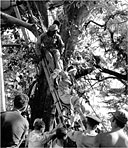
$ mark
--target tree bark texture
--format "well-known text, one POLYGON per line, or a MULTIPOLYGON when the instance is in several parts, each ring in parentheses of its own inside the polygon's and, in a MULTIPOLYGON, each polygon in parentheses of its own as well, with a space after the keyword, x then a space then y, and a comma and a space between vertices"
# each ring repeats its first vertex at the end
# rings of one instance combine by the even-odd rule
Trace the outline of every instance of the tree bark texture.
MULTIPOLYGON (((77 45, 79 35, 82 33, 80 30, 82 28, 82 24, 85 23, 85 20, 89 14, 90 10, 88 10, 86 5, 81 6, 83 7, 78 8, 73 5, 70 6, 70 10, 69 8, 67 12, 67 7, 68 3, 64 3, 64 12, 66 17, 62 26, 61 33, 63 39, 65 43, 66 52, 65 53, 65 58, 69 58, 73 53, 75 49, 76 43, 77 45)), ((67 59, 66 60, 67 62, 67 59)), ((67 66, 67 63, 66 64, 67 66)))
POLYGON ((46 130, 49 130, 50 126, 50 122, 53 122, 49 120, 54 116, 50 113, 52 113, 53 107, 53 99, 51 95, 47 81, 45 75, 44 71, 42 69, 42 72, 37 81, 37 85, 35 89, 35 93, 34 97, 30 98, 31 114, 31 126, 30 126, 32 129, 32 124, 35 119, 38 118, 43 118, 44 121, 46 125, 46 130))

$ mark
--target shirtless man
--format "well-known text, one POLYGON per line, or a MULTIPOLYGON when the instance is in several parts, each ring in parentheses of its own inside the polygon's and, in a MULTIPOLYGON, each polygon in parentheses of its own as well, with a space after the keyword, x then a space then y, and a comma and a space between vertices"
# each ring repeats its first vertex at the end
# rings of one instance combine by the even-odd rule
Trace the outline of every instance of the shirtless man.
POLYGON ((112 113, 111 123, 112 129, 111 131, 106 133, 102 133, 96 136, 95 145, 94 143, 95 147, 107 147, 111 148, 113 147, 128 148, 128 136, 125 134, 123 129, 125 125, 128 120, 128 112, 127 112, 124 110, 119 110, 114 113, 112 113))

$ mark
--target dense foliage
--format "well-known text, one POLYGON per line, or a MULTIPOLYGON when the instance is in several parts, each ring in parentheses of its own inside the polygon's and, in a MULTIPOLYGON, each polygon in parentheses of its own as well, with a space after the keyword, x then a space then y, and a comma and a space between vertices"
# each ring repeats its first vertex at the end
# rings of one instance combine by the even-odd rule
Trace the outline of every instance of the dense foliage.
POLYGON ((34 50, 34 43, 30 42, 29 41, 29 46, 21 37, 20 39, 20 35, 18 29, 14 28, 16 29, 8 29, 2 34, 3 58, 4 75, 5 91, 6 97, 11 101, 12 101, 11 98, 13 98, 13 95, 18 92, 28 93, 29 87, 32 82, 35 78, 36 74, 36 70, 35 66, 33 62, 34 50))

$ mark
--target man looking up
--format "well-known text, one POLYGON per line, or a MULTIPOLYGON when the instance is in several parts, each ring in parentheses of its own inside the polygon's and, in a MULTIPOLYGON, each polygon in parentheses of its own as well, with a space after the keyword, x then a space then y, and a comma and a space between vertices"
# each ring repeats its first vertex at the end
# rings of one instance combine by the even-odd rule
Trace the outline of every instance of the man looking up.
POLYGON ((114 147, 118 148, 116 147, 128 148, 128 137, 124 132, 124 128, 128 120, 128 112, 124 110, 118 110, 114 113, 112 113, 112 118, 110 119, 111 123, 112 130, 111 131, 106 133, 102 133, 96 136, 95 145, 93 146, 98 147, 114 147))

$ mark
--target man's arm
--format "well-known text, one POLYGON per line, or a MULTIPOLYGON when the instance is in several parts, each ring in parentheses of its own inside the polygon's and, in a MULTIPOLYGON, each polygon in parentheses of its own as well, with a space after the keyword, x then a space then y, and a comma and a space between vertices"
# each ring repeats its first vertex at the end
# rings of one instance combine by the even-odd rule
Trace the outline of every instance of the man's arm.
POLYGON ((56 134, 55 132, 51 134, 47 133, 44 133, 46 134, 42 135, 41 139, 41 143, 44 144, 50 141, 56 134))
POLYGON ((54 128, 54 129, 49 132, 45 132, 43 136, 42 137, 42 144, 44 144, 50 141, 56 134, 56 130, 63 125, 59 124, 59 125, 54 128))
POLYGON ((56 37, 57 35, 57 40, 59 49, 61 54, 63 54, 65 49, 65 47, 63 46, 65 46, 63 41, 60 35, 57 34, 56 37))
POLYGON ((80 134, 81 136, 81 132, 80 131, 76 131, 71 129, 71 130, 68 131, 67 135, 72 141, 76 142, 77 139, 80 134))

